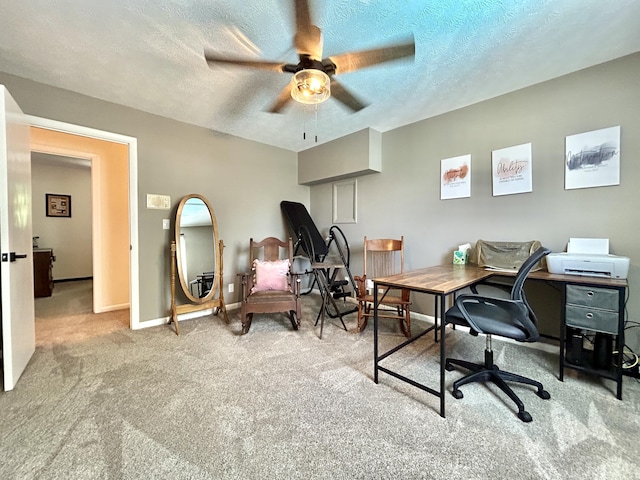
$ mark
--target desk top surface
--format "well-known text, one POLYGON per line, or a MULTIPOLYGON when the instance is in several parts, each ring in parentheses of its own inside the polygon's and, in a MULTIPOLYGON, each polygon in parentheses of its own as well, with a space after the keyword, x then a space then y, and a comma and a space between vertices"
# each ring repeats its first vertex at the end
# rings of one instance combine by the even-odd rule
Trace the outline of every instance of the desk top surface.
MULTIPOLYGON (((429 267, 386 277, 377 278, 373 280, 379 285, 410 289, 416 291, 434 294, 449 294, 494 276, 515 276, 516 271, 510 272, 490 270, 472 265, 459 265, 450 264, 429 267)), ((537 271, 529 273, 528 278, 542 280, 585 285, 623 288, 627 287, 627 280, 572 275, 552 274, 546 271, 537 271)))

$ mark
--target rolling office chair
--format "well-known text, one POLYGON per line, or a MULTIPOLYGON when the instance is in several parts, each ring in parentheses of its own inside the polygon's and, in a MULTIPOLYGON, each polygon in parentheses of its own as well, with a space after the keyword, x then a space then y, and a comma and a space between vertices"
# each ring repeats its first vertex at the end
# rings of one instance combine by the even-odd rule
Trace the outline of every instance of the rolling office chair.
POLYGON ((518 417, 524 422, 531 422, 532 416, 525 411, 523 403, 506 382, 509 381, 531 385, 537 388, 536 394, 543 399, 549 399, 550 395, 540 382, 512 373, 501 370, 493 362, 493 353, 491 345, 492 334, 524 342, 535 342, 540 338, 536 326, 537 320, 524 295, 523 286, 527 276, 536 263, 551 252, 548 248, 540 247, 522 264, 515 278, 509 299, 467 294, 460 295, 456 298, 455 305, 445 313, 445 322, 469 327, 472 334, 486 334, 486 343, 484 364, 478 364, 456 359, 447 358, 445 364, 446 371, 454 370, 454 365, 460 366, 472 372, 453 383, 452 395, 458 399, 463 397, 460 387, 468 383, 479 381, 492 381, 518 406, 518 417))

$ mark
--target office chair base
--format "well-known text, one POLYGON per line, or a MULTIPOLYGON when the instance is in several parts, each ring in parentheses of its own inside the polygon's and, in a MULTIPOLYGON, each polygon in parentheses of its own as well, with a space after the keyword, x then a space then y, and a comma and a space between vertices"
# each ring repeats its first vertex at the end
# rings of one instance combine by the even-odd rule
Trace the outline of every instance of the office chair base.
POLYGON ((471 371, 471 373, 457 380, 453 384, 452 396, 457 399, 463 398, 463 393, 458 389, 463 385, 474 382, 482 382, 491 381, 497 386, 515 403, 518 408, 518 417, 524 422, 530 422, 532 419, 531 415, 525 411, 523 403, 507 383, 505 381, 510 381, 530 385, 537 388, 536 394, 543 399, 550 399, 550 394, 544 388, 541 383, 526 377, 499 369, 499 367, 493 364, 493 352, 485 349, 485 364, 479 364, 457 359, 446 359, 445 368, 448 371, 452 371, 455 365, 459 366, 471 371))

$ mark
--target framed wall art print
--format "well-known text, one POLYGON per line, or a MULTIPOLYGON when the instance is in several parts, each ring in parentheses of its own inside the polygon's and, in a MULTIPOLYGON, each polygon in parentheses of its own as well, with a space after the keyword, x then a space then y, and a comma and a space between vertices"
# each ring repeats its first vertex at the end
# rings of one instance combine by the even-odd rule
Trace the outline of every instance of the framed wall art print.
POLYGON ((471 154, 441 160, 441 200, 460 198, 467 198, 471 196, 471 154))
POLYGON ((565 153, 565 190, 573 189, 619 185, 620 181, 620 126, 617 126, 574 135, 566 136, 565 153))
POLYGON ((532 192, 532 150, 531 143, 519 145, 492 151, 492 174, 493 196, 497 196, 514 194, 532 192))
POLYGON ((46 217, 71 217, 71 195, 55 194, 46 194, 46 217))

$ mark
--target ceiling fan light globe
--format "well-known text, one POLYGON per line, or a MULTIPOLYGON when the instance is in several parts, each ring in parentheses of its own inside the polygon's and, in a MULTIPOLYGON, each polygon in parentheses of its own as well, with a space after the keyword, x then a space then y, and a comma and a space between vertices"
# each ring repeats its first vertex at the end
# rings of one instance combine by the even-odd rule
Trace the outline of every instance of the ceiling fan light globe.
POLYGON ((327 100, 330 96, 330 79, 328 75, 321 70, 313 69, 304 69, 295 73, 291 81, 291 95, 293 99, 301 103, 308 104, 318 104, 327 100))

